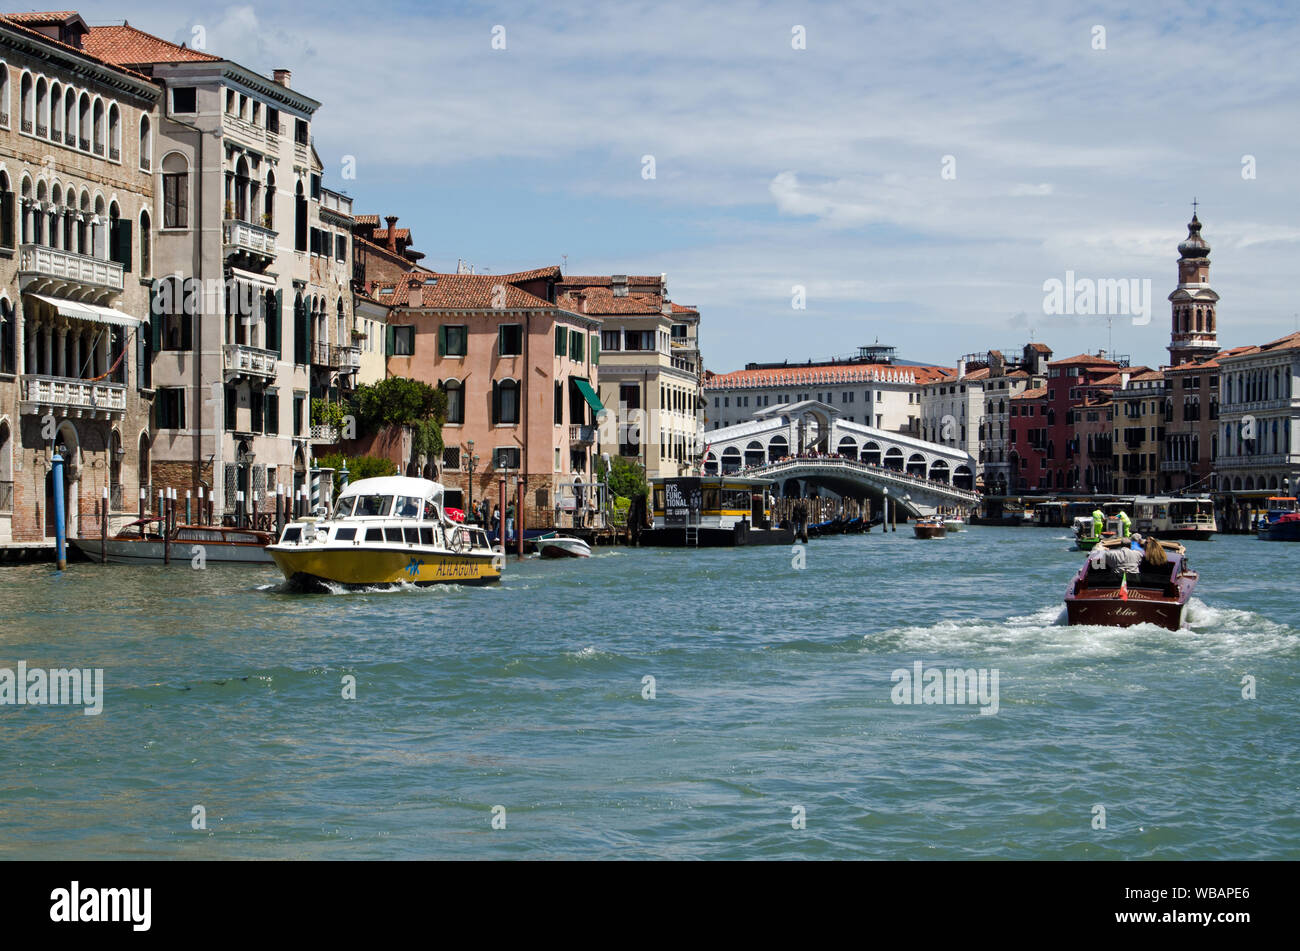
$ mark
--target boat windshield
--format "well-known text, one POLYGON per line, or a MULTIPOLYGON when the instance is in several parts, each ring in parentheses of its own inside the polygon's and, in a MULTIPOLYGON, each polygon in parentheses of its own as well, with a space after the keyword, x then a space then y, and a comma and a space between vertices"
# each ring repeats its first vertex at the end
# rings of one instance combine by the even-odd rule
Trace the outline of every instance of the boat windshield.
POLYGON ((337 501, 334 513, 334 518, 345 518, 351 515, 355 501, 355 497, 348 497, 337 501))
POLYGON ((388 515, 392 507, 394 497, 390 495, 362 495, 356 497, 356 504, 352 514, 356 517, 382 517, 388 515))
POLYGON ((417 497, 405 496, 398 496, 397 499, 396 507, 393 513, 395 517, 403 518, 418 519, 421 511, 421 499, 417 497))

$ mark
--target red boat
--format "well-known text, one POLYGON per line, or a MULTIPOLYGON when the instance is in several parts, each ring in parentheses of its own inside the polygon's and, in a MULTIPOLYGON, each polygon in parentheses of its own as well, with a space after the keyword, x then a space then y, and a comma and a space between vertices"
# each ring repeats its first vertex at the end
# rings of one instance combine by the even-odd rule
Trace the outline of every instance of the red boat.
MULTIPOLYGON (((1165 565, 1153 567, 1144 561, 1139 571, 1126 573, 1116 569, 1095 567, 1092 554, 1072 581, 1065 596, 1068 623, 1072 625, 1100 625, 1125 627, 1148 622, 1174 631, 1185 625, 1187 606, 1199 576, 1188 567, 1185 549, 1180 543, 1161 541, 1167 560, 1165 565)), ((1116 539, 1101 543, 1102 550, 1115 549, 1129 544, 1129 539, 1116 539)))

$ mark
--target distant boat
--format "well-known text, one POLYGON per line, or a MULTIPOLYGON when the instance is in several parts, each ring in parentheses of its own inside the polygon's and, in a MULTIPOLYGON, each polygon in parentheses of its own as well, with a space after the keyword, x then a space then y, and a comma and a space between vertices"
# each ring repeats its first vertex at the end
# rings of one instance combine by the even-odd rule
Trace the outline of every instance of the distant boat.
MULTIPOLYGON (((1168 563, 1157 568, 1143 564, 1140 571, 1125 573, 1116 568, 1097 567, 1091 555, 1071 582, 1064 599, 1069 625, 1100 625, 1125 627, 1143 623, 1150 623, 1175 631, 1185 624, 1187 607, 1199 576, 1187 566, 1185 547, 1178 543, 1161 541, 1168 563)), ((1119 549, 1129 544, 1129 539, 1113 539, 1102 543, 1103 551, 1119 549)))
POLYGON ((1270 497, 1267 501, 1267 513, 1260 521, 1257 527, 1257 535, 1260 540, 1273 541, 1300 541, 1300 513, 1297 509, 1297 499, 1293 497, 1270 497))
POLYGON ((583 540, 578 538, 554 535, 537 537, 534 542, 541 558, 561 558, 566 557, 585 558, 591 556, 591 547, 583 540))
POLYGON ((946 529, 942 517, 922 518, 913 524, 915 537, 920 539, 946 538, 946 529))
POLYGON ((955 516, 948 516, 943 518, 943 522, 945 529, 949 532, 959 532, 965 530, 965 522, 961 517, 955 516))
MULTIPOLYGON (((272 558, 265 548, 274 540, 269 532, 220 526, 178 525, 173 531, 170 541, 171 549, 170 556, 173 561, 193 558, 195 547, 202 547, 204 561, 218 563, 272 563, 272 558)), ((108 562, 119 564, 163 563, 165 559, 165 542, 161 533, 162 517, 154 517, 128 522, 118 533, 108 538, 105 547, 108 562), (151 535, 149 527, 156 529, 151 535)), ((98 537, 79 537, 70 539, 71 544, 92 560, 99 560, 102 540, 98 537)))

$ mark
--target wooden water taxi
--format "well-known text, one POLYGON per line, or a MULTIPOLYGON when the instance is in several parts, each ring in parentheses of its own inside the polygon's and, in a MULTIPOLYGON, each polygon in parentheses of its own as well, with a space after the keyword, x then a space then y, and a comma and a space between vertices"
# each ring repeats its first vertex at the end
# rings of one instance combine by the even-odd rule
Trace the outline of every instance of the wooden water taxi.
POLYGON ((913 524, 915 538, 922 539, 945 538, 947 530, 943 519, 939 517, 921 518, 913 524))
POLYGON ((291 586, 328 591, 331 585, 350 587, 391 587, 400 585, 479 584, 500 581, 503 556, 489 547, 483 529, 456 523, 443 510, 443 486, 429 480, 404 477, 385 477, 359 480, 341 491, 332 513, 324 518, 299 519, 285 527, 279 541, 267 549, 291 586))
POLYGON ((1188 567, 1184 545, 1171 541, 1158 542, 1165 556, 1164 565, 1152 565, 1146 558, 1127 556, 1135 570, 1124 571, 1119 563, 1126 557, 1120 553, 1130 548, 1130 539, 1111 539, 1103 542, 1093 550, 1068 587, 1064 600, 1069 625, 1130 626, 1143 623, 1151 623, 1174 631, 1185 625, 1187 607, 1199 576, 1188 567))
POLYGON ((170 560, 189 562, 201 549, 204 562, 270 564, 272 559, 266 548, 274 539, 271 533, 250 529, 184 524, 175 526, 169 537, 164 537, 162 517, 133 520, 104 542, 98 536, 71 538, 69 542, 91 560, 98 560, 103 549, 108 562, 118 564, 162 564, 168 558, 166 549, 170 544, 170 560))

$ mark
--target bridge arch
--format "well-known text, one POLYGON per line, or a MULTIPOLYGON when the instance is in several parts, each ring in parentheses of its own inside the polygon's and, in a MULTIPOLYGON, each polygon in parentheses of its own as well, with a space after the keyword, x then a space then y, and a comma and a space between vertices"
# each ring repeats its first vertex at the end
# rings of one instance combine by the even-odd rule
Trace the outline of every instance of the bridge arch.
POLYGON ((725 449, 722 454, 721 461, 721 469, 723 473, 729 473, 738 471, 741 467, 742 463, 742 459, 740 450, 733 446, 725 449))
POLYGON ((751 440, 747 445, 744 454, 744 463, 745 467, 751 467, 761 465, 765 462, 765 452, 762 443, 757 440, 751 440))
POLYGON ((882 459, 881 450, 879 444, 874 441, 868 441, 863 446, 861 451, 860 460, 870 465, 874 465, 878 466, 882 464, 882 459))
POLYGON ((885 453, 883 463, 886 468, 903 471, 904 467, 904 457, 901 449, 897 447, 890 447, 885 453))
POLYGON ((907 460, 906 470, 909 474, 922 477, 926 476, 926 464, 925 457, 919 453, 913 453, 907 460))
POLYGON ((788 439, 783 433, 778 433, 771 438, 768 444, 767 456, 768 460, 773 462, 786 456, 790 455, 788 439))
POLYGON ((948 463, 944 460, 940 459, 934 461, 930 464, 928 478, 933 481, 952 482, 950 469, 948 463))

